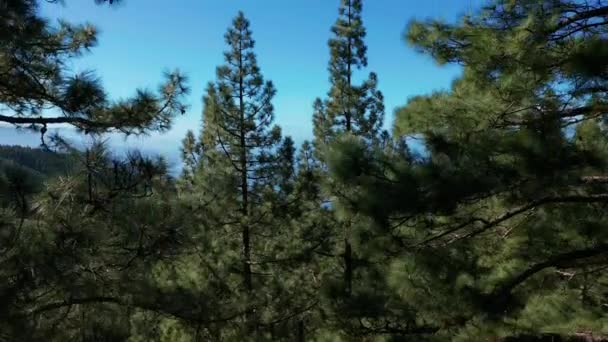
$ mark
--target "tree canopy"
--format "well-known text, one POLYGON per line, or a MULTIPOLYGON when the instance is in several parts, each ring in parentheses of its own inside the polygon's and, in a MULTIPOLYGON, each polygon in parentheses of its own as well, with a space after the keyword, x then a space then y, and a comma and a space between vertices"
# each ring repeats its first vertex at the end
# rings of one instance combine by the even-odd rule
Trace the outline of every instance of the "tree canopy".
MULTIPOLYGON (((447 90, 417 95, 396 109, 391 132, 382 130, 385 109, 376 74, 353 76, 367 67, 363 0, 340 0, 329 42, 328 93, 312 104, 313 138, 299 146, 275 124, 274 84, 265 78, 256 58, 253 25, 240 11, 226 30, 224 60, 205 89, 200 132, 188 131, 182 142, 183 173, 171 176, 165 160, 133 151, 120 158, 101 142, 79 150, 57 138, 58 151, 0 147, 0 341, 606 341, 608 338, 608 141, 606 123, 608 103, 608 3, 602 0, 494 0, 452 24, 439 20, 410 21, 403 35, 407 44, 441 64, 452 63, 462 66, 462 73, 447 90)), ((170 73, 158 92, 136 91, 134 98, 112 102, 93 73, 74 75, 64 65, 96 44, 94 27, 64 23, 53 26, 39 14, 37 0, 16 0, 0 2, 0 102, 4 110, 0 121, 45 131, 49 124, 67 123, 90 135, 113 131, 134 134, 168 130, 174 117, 185 110, 185 75, 170 73)))

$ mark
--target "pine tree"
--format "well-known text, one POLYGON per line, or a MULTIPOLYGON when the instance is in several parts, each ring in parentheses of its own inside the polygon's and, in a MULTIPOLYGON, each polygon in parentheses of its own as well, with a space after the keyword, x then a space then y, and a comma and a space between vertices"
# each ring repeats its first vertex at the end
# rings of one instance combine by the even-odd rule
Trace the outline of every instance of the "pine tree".
POLYGON ((361 85, 355 85, 353 77, 356 70, 367 66, 366 47, 363 40, 366 34, 361 15, 362 9, 362 0, 341 0, 339 11, 339 17, 331 30, 334 36, 329 40, 330 56, 329 68, 331 88, 328 94, 328 99, 324 101, 317 99, 314 104, 315 140, 318 144, 326 143, 334 139, 342 133, 349 133, 364 138, 369 142, 374 142, 378 137, 383 121, 384 110, 382 94, 377 90, 377 76, 372 72, 361 85))
POLYGON ((0 214, 3 234, 1 243, 3 262, 0 272, 7 280, 0 288, 4 305, 0 313, 1 338, 8 340, 62 340, 80 338, 87 340, 125 340, 129 335, 129 322, 134 307, 150 316, 153 311, 186 318, 194 312, 191 304, 180 304, 183 309, 169 305, 163 300, 175 301, 178 297, 149 284, 150 266, 159 260, 171 259, 176 247, 182 218, 173 215, 174 192, 163 161, 150 159, 133 152, 125 160, 113 159, 102 145, 95 145, 83 153, 73 151, 69 157, 76 161, 70 173, 59 178, 47 178, 43 190, 30 191, 16 180, 15 173, 0 178, 8 180, 10 188, 0 187, 0 197, 7 199, 5 191, 18 194, 25 204, 23 212, 14 213, 12 201, 0 203, 0 214), (16 193, 14 186, 20 186, 16 193))
MULTIPOLYGON (((68 151, 55 157, 71 161, 58 172, 52 170, 53 165, 30 165, 25 159, 22 166, 3 167, 0 177, 0 275, 5 280, 0 288, 3 307, 0 311, 0 339, 36 341, 61 340, 124 340, 128 338, 131 314, 136 307, 147 316, 163 311, 170 316, 192 319, 193 308, 177 309, 163 300, 176 296, 161 291, 149 283, 150 266, 160 259, 168 258, 177 244, 176 227, 183 225, 172 217, 172 202, 175 194, 165 161, 150 159, 134 152, 125 159, 113 158, 103 146, 96 144, 85 151, 76 151, 57 136, 55 140, 59 149, 68 151)), ((71 60, 85 53, 96 44, 96 29, 89 25, 74 25, 63 21, 54 26, 39 14, 39 1, 33 0, 0 1, 0 102, 4 108, 0 122, 39 130, 43 144, 48 125, 69 124, 86 133, 103 133, 109 131, 137 134, 170 129, 172 118, 184 111, 183 96, 188 93, 183 75, 171 72, 157 93, 139 90, 133 98, 111 102, 93 73, 73 74, 70 70, 71 60)))
MULTIPOLYGON (((258 220, 255 207, 260 199, 258 191, 268 182, 275 162, 272 153, 281 140, 279 127, 271 126, 274 114, 271 101, 276 92, 273 85, 270 81, 265 82, 259 70, 253 49, 254 45, 248 21, 240 11, 225 37, 229 49, 225 54, 226 65, 219 67, 217 71, 217 83, 211 87, 216 91, 208 93, 207 106, 213 106, 211 117, 206 120, 204 140, 209 140, 203 148, 216 151, 218 158, 225 158, 232 169, 230 176, 237 178, 238 186, 233 193, 240 206, 240 213, 244 220, 242 224, 242 255, 244 287, 251 293, 254 288, 251 266, 251 224, 258 220)), ((228 194, 232 193, 224 189, 228 194)))
MULTIPOLYGON (((321 161, 327 162, 327 154, 334 142, 344 136, 353 136, 363 140, 369 146, 375 146, 379 141, 379 135, 383 120, 384 110, 382 94, 377 90, 377 76, 373 73, 360 85, 354 85, 353 75, 356 70, 367 66, 366 47, 363 40, 366 34, 361 15, 362 7, 362 0, 342 0, 339 9, 339 17, 332 28, 333 37, 329 40, 330 54, 329 68, 331 88, 325 101, 319 99, 315 100, 313 120, 316 150, 321 161)), ((352 293, 355 262, 351 238, 352 229, 351 218, 345 220, 340 218, 337 222, 337 229, 343 231, 342 236, 343 252, 342 250, 344 272, 343 277, 343 290, 347 297, 352 293)), ((330 180, 326 184, 330 196, 343 197, 345 191, 330 180)))
POLYGON ((203 238, 228 241, 216 252, 219 256, 232 248, 231 255, 239 250, 241 285, 230 284, 233 295, 237 296, 232 305, 256 307, 257 313, 252 309, 247 309, 246 324, 249 331, 263 325, 262 313, 277 317, 290 308, 277 305, 285 298, 271 295, 278 284, 273 266, 277 265, 281 239, 289 236, 287 231, 281 231, 282 223, 289 219, 290 199, 295 187, 295 147, 290 137, 282 139, 280 128, 272 124, 274 113, 272 102, 275 92, 272 82, 265 81, 259 69, 253 49, 254 43, 249 22, 241 11, 224 37, 229 48, 224 55, 226 64, 217 68, 217 80, 209 84, 204 99, 203 128, 198 142, 194 142, 192 132, 185 140, 184 151, 193 151, 200 146, 196 159, 192 186, 186 192, 199 203, 209 225, 217 227, 214 232, 210 232, 203 238), (237 231, 240 237, 239 242, 233 239, 237 231))
POLYGON ((187 180, 191 180, 195 171, 199 166, 200 156, 202 147, 196 138, 192 131, 188 131, 184 139, 182 140, 181 155, 184 165, 182 172, 182 177, 187 180))
POLYGON ((431 339, 463 341, 495 338, 509 340, 568 338, 600 338, 605 332, 605 309, 599 305, 605 297, 606 240, 602 232, 607 222, 597 211, 606 201, 605 175, 605 128, 606 62, 605 55, 606 4, 563 1, 521 1, 496 0, 477 15, 464 18, 458 25, 434 21, 410 23, 406 37, 418 49, 433 56, 439 63, 452 62, 464 65, 463 77, 454 82, 451 90, 413 98, 396 112, 395 135, 399 137, 416 136, 423 139, 426 153, 416 159, 372 151, 348 142, 334 149, 328 168, 337 178, 354 188, 353 212, 373 218, 375 234, 368 245, 380 244, 386 257, 381 288, 383 315, 391 312, 386 308, 401 307, 389 320, 368 320, 363 328, 367 333, 403 336, 420 333, 431 339))

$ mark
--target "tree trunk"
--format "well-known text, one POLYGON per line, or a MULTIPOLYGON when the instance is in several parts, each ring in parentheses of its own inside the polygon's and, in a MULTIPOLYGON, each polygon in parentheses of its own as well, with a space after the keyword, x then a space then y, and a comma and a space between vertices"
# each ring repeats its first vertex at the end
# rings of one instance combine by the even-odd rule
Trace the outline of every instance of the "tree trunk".
MULTIPOLYGON (((344 270, 345 294, 350 297, 352 290, 352 276, 353 272, 352 251, 350 240, 350 231, 349 227, 345 227, 344 248, 344 262, 345 272, 344 270)), ((347 77, 348 95, 350 95, 351 89, 351 63, 352 55, 351 51, 352 47, 350 38, 348 38, 348 64, 347 77)), ((352 129, 351 124, 350 100, 347 96, 347 107, 345 112, 346 122, 346 131, 350 133, 352 129)), ((348 8, 348 21, 350 27, 351 21, 351 4, 349 1, 348 8)))

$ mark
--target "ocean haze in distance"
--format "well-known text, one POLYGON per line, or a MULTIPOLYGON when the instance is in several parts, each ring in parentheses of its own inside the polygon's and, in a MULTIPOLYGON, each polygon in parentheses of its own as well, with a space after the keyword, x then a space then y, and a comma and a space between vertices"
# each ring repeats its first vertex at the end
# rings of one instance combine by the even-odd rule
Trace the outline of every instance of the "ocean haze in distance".
MULTIPOLYGON (((75 147, 83 150, 95 141, 100 141, 104 142, 116 157, 120 157, 131 151, 136 150, 147 156, 161 156, 165 158, 169 165, 171 174, 178 175, 181 171, 182 167, 179 152, 179 145, 172 141, 170 137, 158 134, 153 137, 149 136, 129 136, 128 138, 120 134, 106 134, 95 137, 78 133, 75 129, 63 127, 61 128, 49 128, 47 136, 57 133, 75 147)), ((17 128, 10 126, 0 126, 0 145, 11 145, 26 146, 34 148, 41 147, 40 133, 26 128, 17 128)))

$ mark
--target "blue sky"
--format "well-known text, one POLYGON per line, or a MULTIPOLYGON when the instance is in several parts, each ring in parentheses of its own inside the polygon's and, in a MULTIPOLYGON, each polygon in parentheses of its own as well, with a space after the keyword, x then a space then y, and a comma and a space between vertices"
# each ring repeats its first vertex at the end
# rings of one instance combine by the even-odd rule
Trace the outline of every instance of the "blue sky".
MULTIPOLYGON (((162 79, 163 70, 178 68, 188 75, 192 92, 188 99, 190 108, 187 114, 178 118, 170 132, 128 142, 129 146, 143 146, 147 149, 174 156, 187 129, 199 130, 202 110, 201 99, 205 85, 214 78, 216 66, 222 63, 222 52, 225 48, 223 36, 233 17, 241 9, 250 20, 255 40, 259 64, 265 77, 274 82, 278 92, 274 102, 277 123, 298 142, 311 137, 312 104, 315 98, 325 96, 329 86, 327 68, 329 53, 327 45, 331 27, 337 16, 338 0, 127 0, 116 8, 96 6, 92 0, 67 0, 65 6, 44 3, 42 10, 44 15, 53 19, 62 18, 72 22, 90 22, 99 28, 99 45, 71 65, 74 71, 95 70, 113 98, 130 96, 137 87, 155 88, 162 79)), ((402 38, 405 27, 410 19, 439 18, 451 21, 470 10, 479 7, 481 0, 366 0, 364 4, 363 20, 367 29, 368 67, 363 73, 376 72, 379 78, 379 87, 385 97, 387 127, 391 127, 393 110, 406 102, 409 97, 447 88, 460 71, 456 66, 439 67, 427 56, 421 55, 405 44, 402 38)), ((113 138, 114 144, 125 144, 124 140, 113 138)))

